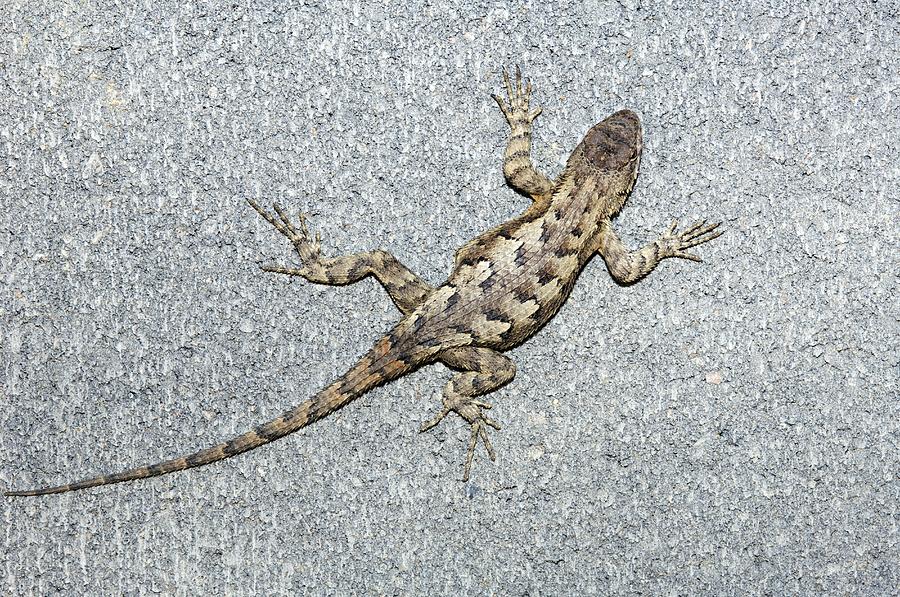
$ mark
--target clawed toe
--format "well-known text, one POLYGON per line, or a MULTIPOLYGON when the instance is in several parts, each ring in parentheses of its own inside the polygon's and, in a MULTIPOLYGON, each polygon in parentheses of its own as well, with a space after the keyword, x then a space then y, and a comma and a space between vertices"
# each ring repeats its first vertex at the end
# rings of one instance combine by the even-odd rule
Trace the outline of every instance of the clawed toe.
POLYGON ((678 221, 674 220, 663 237, 669 245, 669 252, 667 256, 682 258, 698 262, 703 260, 699 257, 685 250, 710 241, 722 235, 724 231, 719 229, 721 222, 710 224, 705 220, 697 221, 681 233, 676 232, 678 221))
POLYGON ((304 241, 308 240, 308 229, 306 223, 306 219, 302 213, 298 213, 299 230, 293 225, 288 214, 278 203, 273 203, 273 208, 278 217, 277 219, 269 212, 252 199, 246 199, 253 209, 261 216, 281 233, 293 242, 304 241))
POLYGON ((523 81, 519 67, 517 65, 516 70, 515 83, 511 81, 508 71, 503 67, 502 74, 507 96, 506 100, 494 94, 490 95, 497 103, 510 125, 523 122, 531 124, 543 110, 539 107, 532 111, 529 108, 532 85, 530 81, 523 81))
POLYGON ((482 414, 481 419, 483 422, 496 430, 501 430, 501 427, 497 421, 490 418, 482 414))
MULTIPOLYGON (((259 205, 255 200, 246 199, 253 209, 279 232, 291 241, 303 261, 307 264, 318 259, 320 250, 321 238, 318 232, 313 240, 310 237, 306 218, 302 213, 298 213, 296 226, 292 223, 289 214, 277 203, 272 204, 277 217, 259 205)), ((287 268, 279 268, 271 269, 264 267, 265 271, 275 271, 279 273, 289 273, 294 274, 296 270, 282 271, 287 268)))
POLYGON ((434 427, 444 419, 451 409, 446 407, 444 409, 431 419, 423 423, 420 427, 420 433, 426 432, 434 427))
POLYGON ((301 235, 305 239, 308 235, 308 230, 306 224, 306 219, 302 213, 298 213, 298 220, 300 228, 300 234, 292 224, 288 215, 282 207, 277 203, 273 203, 273 207, 280 219, 283 225, 279 230, 286 236, 293 241, 300 239, 301 235))
POLYGON ((451 412, 455 412, 469 423, 471 430, 470 439, 465 462, 463 481, 468 481, 474 456, 479 437, 484 444, 489 457, 493 462, 497 457, 487 431, 487 426, 499 431, 501 427, 498 422, 484 415, 481 409, 490 409, 491 405, 483 401, 461 397, 445 398, 445 406, 436 416, 422 424, 419 432, 424 432, 430 430, 443 420, 451 412))
POLYGON ((485 446, 487 452, 491 461, 496 461, 496 454, 491 443, 485 427, 485 423, 490 424, 486 419, 474 421, 471 425, 471 434, 464 470, 463 481, 468 481, 470 477, 471 467, 474 457, 474 453, 479 437, 480 437, 485 446))
POLYGON ((693 246, 703 243, 718 237, 725 231, 722 230, 716 231, 721 222, 707 225, 706 219, 696 223, 681 235, 683 241, 686 243, 685 248, 693 246))
POLYGON ((706 224, 706 220, 702 220, 697 222, 696 222, 690 227, 681 234, 682 238, 686 238, 690 237, 693 233, 702 227, 706 224))

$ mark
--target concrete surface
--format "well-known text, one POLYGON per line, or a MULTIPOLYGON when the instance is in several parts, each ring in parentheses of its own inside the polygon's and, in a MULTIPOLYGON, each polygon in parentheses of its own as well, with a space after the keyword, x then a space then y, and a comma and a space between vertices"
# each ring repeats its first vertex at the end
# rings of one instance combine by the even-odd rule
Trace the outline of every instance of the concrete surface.
POLYGON ((705 8, 629 1, 576 3, 337 3, 220 3, 192 9, 185 3, 6 2, 0 10, 0 392, 0 486, 7 488, 61 482, 192 451, 275 416, 342 373, 398 316, 375 281, 337 290, 261 273, 259 263, 295 263, 288 245, 245 205, 246 196, 307 211, 329 254, 385 247, 431 282, 441 282, 459 244, 526 207, 504 184, 499 166, 506 125, 488 93, 499 90, 500 66, 520 63, 537 88, 536 159, 554 176, 585 130, 614 109, 632 107, 644 120, 646 148, 636 191, 615 225, 633 247, 652 239, 674 218, 724 220, 727 235, 699 250, 706 263, 668 262, 634 287, 617 287, 599 260, 587 268, 562 312, 540 335, 513 353, 519 376, 495 396, 497 463, 479 450, 470 484, 460 482, 468 432, 457 418, 422 436, 417 426, 433 414, 448 371, 437 365, 379 390, 311 429, 227 462, 163 478, 42 499, 2 499, 1 593, 22 594, 588 595, 895 594, 900 580, 898 341, 899 59, 896 3, 718 2, 705 8))

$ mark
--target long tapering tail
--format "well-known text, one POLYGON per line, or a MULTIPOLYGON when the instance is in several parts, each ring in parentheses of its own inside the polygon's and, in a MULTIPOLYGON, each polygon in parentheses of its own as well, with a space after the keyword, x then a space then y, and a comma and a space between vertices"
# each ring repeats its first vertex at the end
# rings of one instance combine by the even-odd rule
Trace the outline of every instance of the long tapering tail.
POLYGON ((230 440, 187 456, 131 469, 120 473, 89 478, 69 484, 30 490, 5 492, 5 496, 34 496, 61 493, 156 476, 209 464, 245 452, 283 437, 326 416, 377 386, 401 376, 415 368, 420 364, 401 355, 394 334, 389 334, 383 338, 351 369, 343 376, 310 399, 274 419, 230 440))

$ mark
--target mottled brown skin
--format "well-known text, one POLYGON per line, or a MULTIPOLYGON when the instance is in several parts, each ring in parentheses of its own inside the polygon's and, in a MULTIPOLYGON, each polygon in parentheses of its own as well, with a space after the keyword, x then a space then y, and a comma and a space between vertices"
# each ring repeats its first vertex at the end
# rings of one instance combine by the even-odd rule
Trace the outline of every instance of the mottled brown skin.
POLYGON ((571 155, 563 174, 554 182, 536 170, 530 158, 532 123, 541 110, 529 111, 530 85, 523 87, 518 71, 514 84, 504 71, 508 100, 494 97, 511 128, 502 168, 510 187, 532 199, 531 206, 519 216, 478 236, 458 250, 453 271, 444 285, 433 288, 384 250, 329 259, 319 255, 319 238, 310 239, 302 214, 297 228, 277 204, 274 216, 250 199, 250 205, 293 244, 302 263, 302 268, 264 267, 266 271, 298 276, 313 282, 332 285, 352 284, 372 274, 384 287, 405 317, 344 375, 305 402, 245 434, 192 455, 61 486, 6 493, 17 496, 53 494, 154 476, 215 462, 281 438, 332 413, 373 388, 437 360, 457 371, 444 389, 442 410, 421 428, 422 432, 436 426, 449 412, 456 412, 471 426, 471 433, 463 479, 467 481, 477 441, 481 438, 492 461, 495 457, 486 429, 500 426, 483 412, 491 406, 478 398, 512 381, 516 365, 502 353, 524 342, 550 321, 568 296, 580 271, 597 252, 603 257, 612 276, 625 285, 646 276, 663 258, 677 257, 701 261, 685 250, 720 236, 717 224, 698 223, 678 234, 675 223, 655 241, 636 251, 627 250, 613 230, 610 220, 620 210, 636 179, 642 146, 641 122, 633 112, 622 109, 591 128, 571 155))

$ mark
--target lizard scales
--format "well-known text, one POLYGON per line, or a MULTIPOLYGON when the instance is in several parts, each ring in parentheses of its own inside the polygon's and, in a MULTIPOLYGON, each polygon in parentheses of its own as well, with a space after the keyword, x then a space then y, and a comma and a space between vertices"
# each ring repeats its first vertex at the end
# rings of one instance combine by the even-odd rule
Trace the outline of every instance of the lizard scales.
POLYGON ((373 274, 405 316, 344 375, 311 398, 270 421, 228 441, 186 456, 113 474, 94 477, 66 485, 5 493, 13 497, 60 493, 165 474, 215 462, 281 438, 324 417, 372 389, 438 360, 457 372, 443 390, 443 409, 422 427, 422 432, 438 424, 449 412, 457 412, 472 428, 463 477, 467 481, 477 441, 482 440, 491 459, 496 458, 486 428, 500 426, 483 412, 491 406, 479 398, 512 381, 516 365, 502 353, 526 341, 553 317, 567 298, 581 269, 599 252, 614 278, 625 285, 646 276, 663 258, 677 257, 701 261, 685 250, 720 236, 719 224, 698 223, 678 234, 675 221, 657 240, 636 251, 627 250, 609 223, 622 207, 636 180, 642 145, 642 132, 638 116, 629 110, 618 111, 591 128, 569 158, 563 174, 554 182, 536 170, 530 158, 532 123, 542 109, 530 110, 531 84, 523 84, 518 68, 514 83, 503 71, 507 100, 493 96, 511 127, 502 167, 509 186, 532 199, 532 204, 521 215, 474 238, 457 251, 454 269, 445 283, 434 289, 384 250, 326 259, 319 254, 319 237, 311 238, 302 214, 297 227, 276 203, 274 216, 250 199, 250 206, 294 244, 303 266, 299 268, 265 266, 265 271, 300 276, 314 283, 345 285, 373 274))

